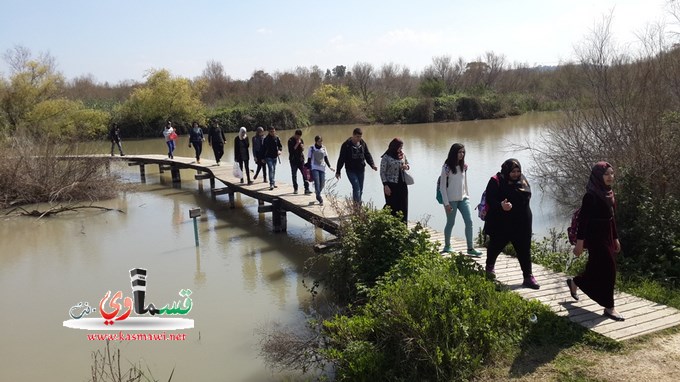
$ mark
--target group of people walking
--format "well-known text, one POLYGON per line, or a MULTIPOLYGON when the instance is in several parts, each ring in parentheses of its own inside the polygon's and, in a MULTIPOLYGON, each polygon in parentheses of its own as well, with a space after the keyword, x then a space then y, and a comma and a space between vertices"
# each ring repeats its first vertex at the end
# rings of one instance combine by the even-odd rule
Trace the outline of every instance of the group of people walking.
MULTIPOLYGON (((587 248, 589 256, 584 272, 566 281, 571 297, 579 301, 578 288, 604 308, 604 316, 621 322, 624 318, 614 307, 614 287, 616 276, 616 255, 621 249, 615 221, 614 170, 608 162, 598 162, 592 168, 578 216, 574 256, 580 256, 587 248)), ((513 244, 523 275, 523 286, 534 289, 540 288, 532 272, 531 250, 532 212, 530 207, 531 187, 518 160, 511 158, 503 162, 499 171, 488 180, 484 194, 484 233, 489 237, 485 270, 491 276, 495 276, 495 261, 508 243, 513 244)), ((336 169, 332 168, 321 136, 315 136, 313 144, 306 150, 300 129, 287 142, 294 194, 299 192, 297 173, 301 173, 304 194, 312 194, 310 182, 314 183, 314 194, 319 204, 323 204, 322 191, 325 185, 327 168, 340 180, 343 167, 352 188, 352 200, 360 205, 363 192, 365 168, 378 169, 360 128, 355 128, 351 136, 341 144, 336 169)), ((458 210, 463 218, 468 255, 478 257, 482 254, 473 246, 473 225, 467 174, 466 152, 464 144, 453 143, 442 166, 438 188, 446 217, 443 252, 451 252, 451 235, 458 210)), ((241 127, 234 141, 234 159, 246 178, 239 181, 252 184, 262 171, 263 182, 269 182, 269 190, 276 188, 276 164, 280 162, 283 147, 274 127, 269 127, 267 135, 262 127, 258 127, 250 141, 245 127, 241 127), (256 169, 251 180, 249 166, 251 146, 256 169)), ((409 162, 403 150, 404 142, 394 137, 381 157, 379 170, 385 199, 385 207, 389 207, 393 215, 400 216, 403 222, 408 222, 408 185, 413 184, 409 162)), ((212 121, 208 133, 208 143, 212 148, 218 166, 224 153, 225 136, 217 121, 212 121)), ((203 131, 195 121, 189 133, 189 146, 194 148, 199 164, 204 138, 203 131)), ((169 120, 163 132, 168 149, 168 157, 172 159, 177 135, 169 120)), ((112 157, 116 146, 124 156, 118 128, 115 123, 109 133, 112 157)))

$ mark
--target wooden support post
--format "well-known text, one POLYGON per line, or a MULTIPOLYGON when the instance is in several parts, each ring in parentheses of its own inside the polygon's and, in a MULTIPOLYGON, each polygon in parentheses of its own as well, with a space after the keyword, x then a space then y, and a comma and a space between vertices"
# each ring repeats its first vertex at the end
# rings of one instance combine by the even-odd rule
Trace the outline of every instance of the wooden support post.
POLYGON ((263 205, 264 207, 264 201, 260 199, 258 199, 258 211, 263 205))
MULTIPOLYGON (((214 190, 215 188, 215 179, 213 175, 210 179, 210 186, 211 190, 214 190)), ((214 194, 213 195, 214 197, 214 194)))
POLYGON ((287 232, 287 221, 286 212, 282 206, 282 201, 277 198, 272 201, 273 212, 272 212, 273 228, 274 232, 287 232))
POLYGON ((229 191, 228 193, 229 199, 230 208, 233 209, 235 208, 235 194, 233 191, 229 191))
POLYGON ((175 183, 181 183, 180 171, 178 167, 174 166, 171 167, 172 182, 175 183))
POLYGON ((142 162, 128 162, 128 166, 139 166, 140 170, 140 178, 142 183, 146 183, 145 170, 145 164, 142 162))

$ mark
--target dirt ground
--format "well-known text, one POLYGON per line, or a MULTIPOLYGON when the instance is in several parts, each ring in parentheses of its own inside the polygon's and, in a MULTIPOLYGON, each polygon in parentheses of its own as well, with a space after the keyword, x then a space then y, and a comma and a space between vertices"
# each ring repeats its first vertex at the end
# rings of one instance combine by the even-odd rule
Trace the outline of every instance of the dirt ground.
POLYGON ((475 380, 479 382, 504 381, 529 382, 557 381, 638 382, 655 381, 653 382, 680 381, 680 330, 673 331, 642 339, 624 342, 624 348, 615 352, 594 350, 581 347, 556 349, 546 348, 534 349, 523 355, 512 364, 488 369, 475 380))
POLYGON ((680 381, 680 332, 671 335, 659 336, 639 344, 634 344, 628 349, 620 354, 609 355, 601 354, 594 358, 595 366, 590 369, 596 378, 608 381, 680 381))

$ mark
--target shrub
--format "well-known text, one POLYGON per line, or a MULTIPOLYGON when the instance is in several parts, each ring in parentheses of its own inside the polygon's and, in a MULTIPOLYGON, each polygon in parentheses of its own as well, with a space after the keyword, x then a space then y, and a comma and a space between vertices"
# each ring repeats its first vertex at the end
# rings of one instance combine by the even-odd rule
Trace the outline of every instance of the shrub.
POLYGON ((448 95, 444 96, 435 98, 434 103, 434 121, 455 121, 460 119, 460 118, 457 112, 457 108, 458 102, 460 95, 448 95))
POLYGON ((242 125, 251 131, 260 126, 267 127, 274 126, 278 129, 285 130, 302 128, 310 125, 309 114, 308 108, 302 104, 298 103, 276 103, 272 104, 240 105, 215 111, 210 114, 208 118, 214 118, 228 131, 237 131, 242 125))
POLYGON ((117 178, 106 172, 107 158, 93 158, 86 160, 74 158, 58 158, 82 153, 82 148, 73 143, 68 144, 58 143, 48 136, 31 137, 19 131, 8 140, 0 150, 0 208, 6 208, 13 205, 17 205, 44 202, 53 203, 68 203, 86 201, 93 201, 114 197, 122 187, 117 178))
POLYGON ((416 253, 434 250, 434 245, 429 242, 429 236, 419 224, 412 229, 408 229, 399 219, 391 215, 388 210, 371 210, 367 207, 356 209, 349 220, 341 226, 341 246, 339 251, 329 254, 329 271, 326 282, 330 289, 343 302, 356 302, 358 298, 365 295, 364 290, 375 285, 376 280, 391 268, 394 263, 403 257, 411 256, 416 253))
POLYGON ((664 282, 676 287, 680 286, 680 202, 671 195, 659 195, 652 192, 637 174, 623 170, 619 178, 619 185, 617 189, 617 226, 623 252, 623 256, 618 259, 620 270, 626 277, 642 277, 664 282))
POLYGON ((417 106, 419 102, 417 98, 409 97, 398 99, 392 102, 387 106, 386 115, 382 118, 385 123, 405 123, 409 121, 412 117, 413 113, 417 106))
POLYGON ((468 258, 460 257, 445 259, 432 250, 416 256, 405 257, 398 261, 393 269, 370 291, 370 301, 351 317, 339 316, 324 323, 329 340, 329 348, 324 354, 336 363, 337 380, 367 380, 467 380, 490 359, 522 341, 530 326, 529 315, 544 309, 536 302, 528 302, 512 292, 497 292, 494 284, 486 279, 483 270, 468 258))

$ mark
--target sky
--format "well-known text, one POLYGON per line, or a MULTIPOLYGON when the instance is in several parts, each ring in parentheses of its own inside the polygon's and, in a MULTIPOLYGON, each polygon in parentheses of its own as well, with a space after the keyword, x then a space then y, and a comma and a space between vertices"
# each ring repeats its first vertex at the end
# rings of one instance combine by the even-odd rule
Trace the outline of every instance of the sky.
MULTIPOLYGON (((455 61, 459 56, 470 62, 490 51, 505 56, 506 62, 534 65, 554 65, 574 59, 574 50, 604 17, 613 12, 613 32, 617 42, 624 45, 636 42, 636 36, 649 24, 669 18, 665 0, 376 0, 317 1, 299 0, 40 0, 0 0, 0 52, 4 53, 18 45, 30 49, 33 54, 48 53, 55 58, 58 70, 68 79, 90 74, 97 82, 115 84, 126 80, 143 81, 149 69, 168 69, 173 75, 191 78, 199 77, 210 60, 219 61, 232 79, 248 79, 256 69, 272 74, 316 65, 324 71, 344 64, 349 70, 356 63, 370 63, 376 68, 392 62, 418 73, 431 64, 433 57, 450 56, 455 61)), ((8 76, 7 62, 0 60, 0 75, 8 76)))

